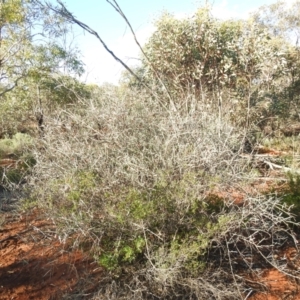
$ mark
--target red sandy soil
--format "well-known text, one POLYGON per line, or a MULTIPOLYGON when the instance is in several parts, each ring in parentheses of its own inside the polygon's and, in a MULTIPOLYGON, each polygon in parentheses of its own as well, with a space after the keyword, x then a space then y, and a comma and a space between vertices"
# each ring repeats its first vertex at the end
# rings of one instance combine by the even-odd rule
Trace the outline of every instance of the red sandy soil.
POLYGON ((0 299, 14 299, 18 300, 37 299, 41 300, 60 299, 69 294, 74 295, 86 294, 85 298, 81 297, 76 299, 87 299, 101 273, 99 267, 78 250, 72 251, 54 239, 50 222, 46 220, 39 219, 39 213, 35 210, 33 213, 19 216, 11 213, 1 214, 0 217, 4 217, 4 223, 0 228, 0 299))
POLYGON ((265 270, 261 276, 255 279, 261 284, 265 286, 266 291, 258 293, 247 299, 252 300, 300 300, 300 286, 295 278, 289 278, 275 269, 271 269, 269 270, 265 270))
POLYGON ((290 276, 283 273, 274 268, 271 268, 266 270, 262 270, 260 274, 250 276, 252 277, 249 282, 260 285, 260 290, 264 290, 264 292, 260 292, 255 294, 247 299, 252 300, 300 300, 300 272, 299 274, 300 266, 300 254, 298 250, 293 247, 289 247, 282 252, 280 256, 286 260, 287 267, 285 271, 292 275, 290 276))

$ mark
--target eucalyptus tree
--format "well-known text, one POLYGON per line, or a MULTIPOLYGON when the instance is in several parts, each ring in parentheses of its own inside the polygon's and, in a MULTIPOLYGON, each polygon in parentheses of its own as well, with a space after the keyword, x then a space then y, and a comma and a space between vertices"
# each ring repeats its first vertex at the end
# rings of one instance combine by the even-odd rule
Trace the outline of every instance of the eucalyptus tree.
POLYGON ((7 132, 9 127, 14 131, 18 125, 34 113, 41 120, 44 109, 41 104, 52 106, 50 98, 56 99, 55 94, 60 94, 60 102, 63 102, 66 95, 74 85, 79 85, 79 81, 74 79, 84 73, 83 64, 78 55, 79 51, 75 48, 69 48, 66 44, 73 31, 67 20, 33 0, 1 0, 0 5, 0 108, 0 124, 1 132, 7 132), (61 94, 65 88, 65 95, 61 94))
POLYGON ((270 5, 261 7, 258 11, 253 14, 255 21, 263 28, 269 32, 272 37, 273 42, 278 48, 282 48, 282 45, 285 45, 284 53, 284 57, 286 64, 282 74, 279 78, 273 78, 275 83, 272 90, 270 92, 271 106, 273 113, 289 119, 295 119, 300 121, 300 49, 299 45, 300 39, 300 1, 298 0, 288 4, 282 0, 270 5))
POLYGON ((270 33, 252 18, 245 20, 219 20, 212 15, 210 7, 207 6, 198 10, 193 16, 183 19, 178 19, 170 14, 163 14, 155 23, 156 29, 143 49, 151 62, 151 64, 144 58, 142 68, 145 80, 156 82, 156 78, 153 68, 160 74, 165 84, 180 101, 186 93, 194 94, 199 102, 215 107, 219 112, 219 121, 221 125, 224 111, 233 111, 232 115, 236 122, 243 124, 246 128, 250 126, 253 108, 257 105, 260 100, 261 90, 269 87, 273 83, 269 80, 279 75, 285 66, 283 47, 274 44, 270 33))

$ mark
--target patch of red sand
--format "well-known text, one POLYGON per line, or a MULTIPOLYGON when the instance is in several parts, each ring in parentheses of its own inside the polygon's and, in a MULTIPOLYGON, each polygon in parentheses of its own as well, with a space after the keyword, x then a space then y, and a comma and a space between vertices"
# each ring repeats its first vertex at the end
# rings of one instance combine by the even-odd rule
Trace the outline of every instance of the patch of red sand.
POLYGON ((215 187, 211 192, 207 194, 207 200, 213 199, 216 197, 221 200, 221 199, 226 201, 230 203, 234 203, 236 205, 242 205, 245 199, 249 196, 259 196, 263 194, 273 193, 276 192, 280 194, 288 189, 286 181, 280 181, 280 180, 272 182, 266 178, 258 178, 249 185, 242 187, 241 185, 235 186, 227 186, 215 187))
POLYGON ((299 284, 295 278, 289 277, 275 269, 271 269, 263 272, 261 276, 256 278, 256 281, 263 285, 265 288, 265 292, 261 292, 257 293, 249 298, 249 300, 281 300, 285 299, 294 300, 300 300, 300 288, 299 284))
POLYGON ((256 148, 254 149, 256 153, 261 154, 266 154, 274 156, 279 156, 286 155, 287 153, 287 152, 269 148, 264 146, 256 146, 258 147, 254 147, 256 148))
POLYGON ((281 252, 280 256, 286 260, 286 273, 283 273, 274 268, 265 270, 262 270, 260 275, 253 276, 252 281, 258 283, 264 287, 265 291, 257 293, 248 299, 251 300, 283 300, 281 299, 290 300, 300 300, 300 271, 300 252, 294 247, 290 247, 281 252), (289 276, 287 273, 291 274, 293 276, 289 276))
POLYGON ((7 213, 0 216, 5 218, 4 223, 0 228, 0 299, 14 299, 18 300, 37 299, 41 300, 58 299, 62 299, 64 295, 72 295, 84 293, 87 297, 92 290, 95 283, 101 274, 101 270, 89 259, 81 252, 68 250, 67 247, 61 244, 56 240, 53 241, 53 227, 50 222, 40 219, 38 212, 35 211, 29 215, 16 216, 7 213))

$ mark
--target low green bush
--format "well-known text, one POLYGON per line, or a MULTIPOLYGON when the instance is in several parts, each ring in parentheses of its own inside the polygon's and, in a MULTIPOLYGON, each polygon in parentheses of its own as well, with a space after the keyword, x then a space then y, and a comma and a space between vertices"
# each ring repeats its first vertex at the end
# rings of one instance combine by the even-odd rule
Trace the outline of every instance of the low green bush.
POLYGON ((23 154, 27 152, 29 148, 33 146, 34 141, 32 137, 27 134, 20 133, 16 133, 12 138, 8 138, 0 139, 0 158, 5 157, 10 154, 11 156, 12 154, 16 157, 20 157, 23 154))
POLYGON ((284 203, 291 207, 291 211, 295 216, 296 221, 300 223, 300 175, 289 172, 288 174, 287 172, 288 180, 288 186, 287 190, 285 190, 283 196, 282 194, 282 199, 283 203, 284 203))

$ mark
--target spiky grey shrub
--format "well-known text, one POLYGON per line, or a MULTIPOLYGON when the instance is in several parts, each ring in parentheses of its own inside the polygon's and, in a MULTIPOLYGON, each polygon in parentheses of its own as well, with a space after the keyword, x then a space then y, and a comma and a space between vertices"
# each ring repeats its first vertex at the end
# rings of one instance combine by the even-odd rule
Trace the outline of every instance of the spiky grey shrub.
MULTIPOLYGON (((59 238, 63 241, 72 240, 74 244, 91 253, 96 261, 112 275, 111 279, 101 290, 101 299, 110 293, 114 276, 121 278, 117 284, 120 290, 115 293, 115 298, 150 299, 231 299, 238 298, 241 293, 241 280, 234 281, 230 269, 221 269, 211 280, 208 258, 210 249, 220 249, 221 256, 228 262, 231 249, 241 239, 247 245, 247 232, 254 230, 267 230, 260 221, 256 222, 255 205, 249 203, 244 209, 238 209, 233 205, 207 196, 210 189, 215 186, 227 185, 239 180, 245 164, 240 161, 238 152, 241 136, 223 117, 222 124, 217 121, 216 114, 207 107, 197 104, 175 111, 167 110, 152 96, 107 88, 102 95, 46 120, 45 134, 35 152, 37 163, 29 184, 33 192, 27 202, 43 208, 56 225, 59 238), (225 273, 229 276, 230 286, 225 289, 222 277, 225 273), (124 271, 131 275, 123 276, 124 271)), ((278 229, 287 220, 273 221, 269 218, 265 225, 278 229)), ((270 206, 264 205, 257 219, 266 217, 270 206)), ((253 249, 260 244, 254 243, 253 249)), ((112 295, 106 299, 114 299, 112 295)))

